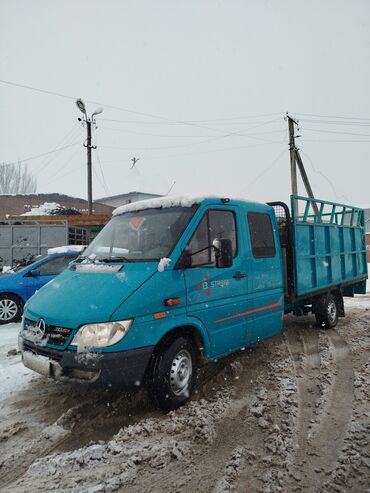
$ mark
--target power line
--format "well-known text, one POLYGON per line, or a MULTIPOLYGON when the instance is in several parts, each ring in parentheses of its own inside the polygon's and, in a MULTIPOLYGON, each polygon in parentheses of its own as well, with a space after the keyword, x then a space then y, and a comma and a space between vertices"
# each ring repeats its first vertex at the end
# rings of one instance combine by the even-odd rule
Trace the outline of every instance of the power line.
POLYGON ((231 117, 214 119, 202 120, 191 120, 188 122, 195 123, 203 123, 218 122, 225 121, 238 120, 242 120, 258 118, 273 116, 282 115, 282 112, 275 112, 273 113, 268 113, 253 115, 247 116, 231 117))
POLYGON ((343 197, 349 204, 351 201, 349 198, 344 195, 338 195, 334 186, 332 182, 325 174, 318 170, 316 168, 313 163, 313 161, 306 152, 303 151, 302 146, 300 150, 305 157, 309 161, 314 172, 318 174, 324 178, 329 184, 333 191, 333 192, 338 199, 342 199, 343 197))
POLYGON ((313 129, 305 127, 304 126, 304 130, 307 131, 321 133, 327 133, 338 134, 347 135, 360 136, 369 137, 370 139, 370 134, 366 134, 349 132, 337 131, 321 129, 313 129))
MULTIPOLYGON (((126 148, 122 147, 110 146, 103 146, 102 148, 110 149, 123 150, 158 150, 176 148, 188 147, 202 144, 226 138, 233 136, 238 136, 247 137, 256 140, 268 143, 275 143, 280 144, 280 141, 273 141, 256 136, 252 134, 244 133, 239 132, 241 131, 234 131, 236 132, 231 132, 196 142, 189 143, 183 144, 179 144, 172 146, 148 147, 141 148, 135 147, 126 148)), ((266 122, 253 126, 252 129, 267 124, 266 122)))
MULTIPOLYGON (((137 115, 156 119, 161 120, 168 122, 202 128, 206 128, 214 130, 204 125, 200 125, 196 120, 194 121, 176 120, 162 116, 149 113, 142 112, 131 110, 130 109, 104 103, 92 100, 85 100, 89 103, 93 104, 97 104, 106 108, 114 109, 125 112, 137 115)), ((49 95, 52 95, 75 101, 77 99, 76 96, 72 96, 64 94, 59 92, 47 90, 28 85, 23 84, 15 83, 11 81, 0 79, 0 83, 9 85, 30 90, 49 95)), ((265 116, 271 114, 261 114, 260 117, 265 116)), ((270 115, 281 114, 283 113, 273 113, 270 115)), ((255 118, 259 115, 255 115, 250 118, 255 118)), ((248 117, 239 117, 245 119, 248 117)))
MULTIPOLYGON (((182 144, 169 146, 151 147, 127 147, 105 146, 100 146, 100 148, 105 149, 119 150, 134 151, 153 151, 170 149, 179 148, 190 147, 207 143, 213 141, 220 140, 229 136, 226 135, 224 136, 220 136, 216 138, 212 139, 208 139, 201 141, 193 143, 182 144)), ((270 141, 260 138, 262 139, 257 139, 269 144, 281 144, 281 141, 270 141)), ((228 149, 233 151, 233 148, 228 149)))
POLYGON ((57 152, 58 152, 64 149, 75 146, 75 145, 80 144, 80 142, 76 142, 74 143, 57 148, 50 151, 46 152, 33 156, 15 161, 9 162, 5 162, 8 164, 16 164, 20 162, 24 162, 40 158, 41 157, 57 152))
POLYGON ((103 182, 102 181, 95 168, 95 166, 93 163, 92 169, 95 176, 98 181, 102 187, 105 191, 105 193, 107 193, 103 182))
MULTIPOLYGON (((164 121, 154 121, 132 120, 128 120, 105 118, 101 118, 100 121, 120 123, 128 124, 151 125, 183 125, 184 123, 193 125, 194 126, 198 126, 201 128, 207 128, 207 127, 196 125, 196 122, 191 120, 185 121, 178 121, 174 120, 164 121)), ((240 125, 244 124, 246 125, 250 125, 254 123, 260 122, 260 120, 253 121, 238 121, 237 124, 240 125)), ((215 122, 209 121, 208 126, 212 125, 225 125, 225 121, 221 121, 215 122)), ((270 122, 280 121, 280 117, 279 119, 270 120, 270 122)))
MULTIPOLYGON (((75 124, 72 128, 63 139, 59 142, 55 148, 55 149, 64 144, 66 145, 71 143, 71 141, 75 139, 77 137, 76 132, 77 134, 80 130, 79 125, 75 126, 75 124)), ((54 161, 58 156, 58 154, 54 154, 51 158, 47 158, 45 159, 41 162, 39 167, 34 170, 32 172, 37 174, 40 173, 54 161)))
MULTIPOLYGON (((162 156, 157 156, 148 158, 147 161, 151 161, 169 159, 183 158, 184 157, 195 156, 213 153, 222 152, 229 152, 237 150, 254 148, 268 145, 272 145, 276 143, 269 144, 263 143, 258 143, 254 144, 251 144, 243 146, 236 146, 232 147, 220 148, 210 150, 202 151, 191 152, 179 154, 173 154, 162 156)), ((110 160, 102 161, 103 164, 115 163, 117 162, 122 163, 122 159, 117 160, 110 160)), ((279 142, 278 144, 283 144, 283 142, 279 142)))
POLYGON ((254 184, 263 176, 274 167, 284 154, 286 152, 286 148, 284 148, 277 156, 267 167, 262 170, 262 172, 243 188, 240 193, 243 193, 246 188, 251 186, 254 184))
POLYGON ((72 173, 75 173, 77 169, 78 170, 82 168, 85 168, 86 164, 85 163, 80 166, 76 167, 78 168, 72 168, 74 169, 70 170, 56 178, 53 178, 55 179, 49 181, 49 183, 54 182, 57 178, 58 180, 72 173))
MULTIPOLYGON (((67 169, 68 169, 69 165, 72 161, 75 156, 77 155, 80 150, 80 148, 78 148, 74 150, 74 151, 70 156, 67 161, 63 163, 63 167, 57 169, 56 172, 49 177, 48 178, 49 183, 51 179, 53 181, 57 178, 59 174, 67 169)), ((74 162, 73 165, 74 167, 74 162)))
POLYGON ((347 140, 340 139, 342 140, 330 139, 305 139, 305 142, 314 142, 333 143, 366 143, 370 142, 370 140, 363 139, 359 140, 347 140))
POLYGON ((93 130, 96 144, 95 149, 95 150, 99 166, 103 182, 103 188, 105 189, 105 193, 108 195, 110 194, 108 188, 105 178, 101 162, 98 150, 98 136, 97 127, 95 126, 94 125, 93 130))
POLYGON ((339 116, 327 115, 322 115, 306 113, 294 113, 297 115, 309 116, 321 118, 341 119, 348 120, 357 120, 361 121, 362 120, 366 121, 370 121, 370 118, 356 117, 339 116))
MULTIPOLYGON (((59 92, 37 88, 36 87, 23 84, 16 83, 9 81, 0 79, 0 83, 8 85, 26 89, 45 94, 52 95, 56 96, 75 101, 79 97, 67 95, 59 92)), ((162 118, 162 117, 132 110, 111 105, 104 104, 104 106, 115 109, 142 116, 147 116, 155 118, 162 118)), ((96 104, 102 104, 92 100, 85 100, 89 103, 96 104)))
POLYGON ((369 122, 361 121, 345 121, 325 120, 321 120, 306 118, 301 118, 298 123, 305 122, 317 124, 321 126, 325 126, 356 127, 366 127, 370 126, 370 120, 369 122))
MULTIPOLYGON (((147 136, 163 138, 194 138, 205 137, 209 138, 216 137, 215 135, 202 135, 204 136, 196 135, 176 135, 160 134, 156 134, 144 132, 140 132, 122 128, 116 128, 108 127, 100 125, 100 127, 104 130, 126 133, 143 136, 147 136)), ((284 133, 284 130, 271 130, 273 131, 262 132, 250 134, 237 134, 234 136, 260 135, 282 133, 284 133)))
MULTIPOLYGON (((227 123, 235 121, 239 125, 241 124, 250 125, 254 122, 256 123, 261 121, 256 117, 251 117, 246 116, 242 117, 238 117, 220 119, 200 120, 188 120, 178 121, 174 120, 162 121, 156 122, 156 121, 130 120, 115 119, 105 118, 101 118, 101 121, 105 121, 121 123, 152 125, 177 125, 185 123, 191 124, 204 123, 208 125, 224 125, 227 123), (245 121, 239 121, 241 120, 247 120, 245 121)), ((280 112, 279 113, 275 113, 260 115, 261 117, 281 115, 284 113, 280 112)))
POLYGON ((73 99, 73 100, 77 99, 77 98, 60 93, 54 91, 46 90, 30 86, 23 84, 16 83, 9 81, 0 79, 0 83, 21 88, 22 88, 35 91, 40 93, 44 93, 49 95, 53 95, 64 98, 69 99, 73 99))
MULTIPOLYGON (((107 108, 115 109, 121 111, 133 114, 162 120, 167 121, 191 125, 196 125, 197 121, 179 121, 169 118, 162 116, 149 113, 136 111, 126 108, 99 102, 92 100, 86 100, 88 103, 101 105, 107 108)), ((77 98, 77 96, 73 96, 58 92, 39 88, 25 84, 21 84, 6 80, 0 78, 0 83, 20 88, 26 89, 45 94, 52 95, 75 101, 77 98)), ((273 113, 272 114, 268 114, 254 115, 250 117, 252 118, 261 117, 265 116, 279 114, 283 113, 273 113)), ((249 118, 247 117, 239 117, 242 118, 249 118)), ((213 120, 216 121, 221 121, 219 120, 213 120)))

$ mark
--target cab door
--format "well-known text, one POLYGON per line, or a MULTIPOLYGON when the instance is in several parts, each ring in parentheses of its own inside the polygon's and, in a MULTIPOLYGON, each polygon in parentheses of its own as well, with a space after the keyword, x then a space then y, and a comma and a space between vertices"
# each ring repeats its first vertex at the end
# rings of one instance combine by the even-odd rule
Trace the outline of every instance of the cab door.
POLYGON ((257 342, 280 332, 283 326, 284 298, 283 271, 276 222, 272 220, 271 214, 269 210, 264 209, 259 211, 245 211, 245 217, 249 242, 248 248, 251 252, 249 266, 249 299, 252 305, 250 324, 248 332, 248 344, 257 342))
POLYGON ((191 255, 192 266, 184 270, 187 299, 187 314, 201 320, 208 330, 211 342, 211 357, 216 357, 244 346, 246 339, 246 319, 239 313, 246 309, 247 293, 247 276, 244 252, 244 238, 238 234, 238 225, 240 220, 238 216, 239 210, 235 207, 230 206, 224 209, 218 208, 206 210, 187 246, 187 250, 191 255), (231 240, 233 248, 233 266, 225 268, 216 268, 213 248, 208 248, 216 238, 227 238, 231 240))

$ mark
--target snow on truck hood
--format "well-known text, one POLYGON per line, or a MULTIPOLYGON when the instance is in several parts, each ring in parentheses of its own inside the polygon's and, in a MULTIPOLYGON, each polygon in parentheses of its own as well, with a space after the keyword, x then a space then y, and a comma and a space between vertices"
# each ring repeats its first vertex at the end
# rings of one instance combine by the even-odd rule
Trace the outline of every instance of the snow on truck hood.
POLYGON ((127 263, 119 272, 86 270, 87 271, 76 271, 68 269, 47 284, 31 297, 25 309, 25 316, 35 320, 42 318, 49 324, 64 326, 68 328, 76 328, 85 323, 104 322, 109 320, 115 310, 137 289, 157 271, 157 262, 139 262, 135 263, 127 263))

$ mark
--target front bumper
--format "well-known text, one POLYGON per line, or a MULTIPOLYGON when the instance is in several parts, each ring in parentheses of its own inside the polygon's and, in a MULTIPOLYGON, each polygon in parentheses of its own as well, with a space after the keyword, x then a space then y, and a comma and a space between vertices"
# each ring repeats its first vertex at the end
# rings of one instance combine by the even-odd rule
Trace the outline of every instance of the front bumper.
POLYGON ((139 386, 142 384, 149 361, 153 352, 154 346, 145 347, 127 351, 99 353, 88 352, 78 353, 77 351, 65 350, 57 350, 46 347, 40 347, 25 339, 20 334, 18 342, 22 355, 23 364, 27 367, 47 377, 57 379, 64 377, 92 382, 99 379, 106 383, 119 384, 126 387, 139 386))

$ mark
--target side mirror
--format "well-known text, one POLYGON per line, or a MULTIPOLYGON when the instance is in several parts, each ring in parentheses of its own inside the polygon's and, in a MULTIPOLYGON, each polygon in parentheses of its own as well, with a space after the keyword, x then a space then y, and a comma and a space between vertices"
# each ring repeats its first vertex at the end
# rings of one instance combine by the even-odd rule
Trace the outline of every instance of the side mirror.
POLYGON ((36 269, 38 268, 35 269, 31 269, 33 270, 29 271, 28 275, 31 277, 39 277, 41 273, 40 269, 36 269))
POLYGON ((232 241, 229 239, 225 239, 222 238, 213 240, 213 245, 215 252, 216 268, 224 268, 231 267, 233 263, 233 254, 232 241))

